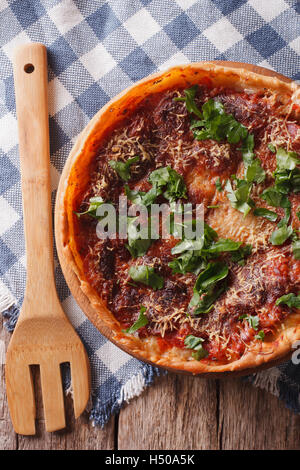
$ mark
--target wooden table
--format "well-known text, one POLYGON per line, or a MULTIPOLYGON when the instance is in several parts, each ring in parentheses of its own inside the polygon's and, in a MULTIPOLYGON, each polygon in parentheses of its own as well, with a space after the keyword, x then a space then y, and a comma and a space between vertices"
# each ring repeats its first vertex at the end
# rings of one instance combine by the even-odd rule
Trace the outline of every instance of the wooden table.
MULTIPOLYGON (((300 417, 287 410, 279 400, 268 393, 254 388, 250 385, 241 383, 241 379, 213 380, 174 375, 157 379, 155 385, 149 388, 139 397, 123 408, 118 416, 112 418, 103 430, 91 426, 86 413, 75 423, 72 413, 72 402, 70 398, 66 398, 68 428, 63 431, 48 434, 44 430, 38 372, 34 373, 37 386, 37 435, 33 437, 20 436, 15 434, 11 425, 5 396, 4 367, 0 365, 1 369, 0 392, 0 449, 10 450, 23 449, 103 449, 107 450, 120 449, 180 450, 213 449, 300 449, 300 417)), ((7 344, 10 336, 3 327, 2 320, 0 318, 0 340, 7 344)))

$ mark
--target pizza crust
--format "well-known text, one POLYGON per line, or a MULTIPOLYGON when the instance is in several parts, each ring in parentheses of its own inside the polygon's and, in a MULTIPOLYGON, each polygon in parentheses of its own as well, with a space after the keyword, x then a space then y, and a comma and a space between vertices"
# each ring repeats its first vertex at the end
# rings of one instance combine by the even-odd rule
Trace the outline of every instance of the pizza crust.
POLYGON ((135 108, 146 95, 163 91, 174 86, 182 86, 187 87, 205 80, 209 78, 216 85, 228 86, 237 90, 254 91, 268 89, 280 97, 287 112, 295 103, 300 110, 300 87, 283 77, 262 75, 234 65, 230 67, 213 63, 204 62, 169 69, 165 72, 150 76, 121 93, 98 112, 77 139, 64 168, 57 193, 55 221, 56 242, 59 256, 67 282, 71 279, 80 287, 81 293, 76 288, 71 290, 87 315, 99 330, 122 349, 140 359, 168 369, 196 374, 217 374, 235 371, 252 372, 258 367, 270 366, 291 354, 293 343, 300 339, 300 312, 289 316, 282 331, 270 340, 259 343, 254 341, 240 359, 224 365, 208 364, 190 358, 190 352, 175 347, 161 354, 155 337, 150 337, 142 340, 135 336, 124 333, 119 323, 96 292, 86 280, 83 272, 82 261, 76 249, 73 220, 73 203, 80 191, 80 186, 85 184, 89 177, 89 165, 95 156, 97 145, 117 122, 124 118, 123 110, 135 108))

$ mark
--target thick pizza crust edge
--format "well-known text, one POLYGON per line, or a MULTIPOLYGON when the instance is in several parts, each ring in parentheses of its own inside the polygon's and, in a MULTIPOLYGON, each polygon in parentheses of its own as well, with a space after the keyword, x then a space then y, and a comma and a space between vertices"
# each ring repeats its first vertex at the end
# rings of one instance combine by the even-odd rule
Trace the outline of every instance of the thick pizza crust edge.
MULTIPOLYGON (((79 303, 89 318, 102 333, 127 352, 138 358, 162 367, 189 372, 195 374, 210 373, 220 373, 253 369, 286 357, 292 350, 293 343, 300 339, 300 312, 289 317, 285 324, 286 328, 270 341, 252 343, 249 349, 240 359, 224 365, 207 364, 186 357, 188 352, 174 347, 161 355, 155 337, 145 340, 123 333, 119 323, 95 291, 84 278, 80 257, 73 239, 72 212, 72 201, 80 180, 86 175, 89 163, 94 156, 92 146, 95 139, 100 141, 103 133, 117 120, 121 120, 124 116, 121 112, 125 104, 133 109, 147 94, 160 92, 176 85, 190 86, 208 77, 216 84, 228 84, 231 88, 255 91, 268 89, 286 99, 286 105, 290 106, 293 102, 299 106, 300 96, 300 87, 293 82, 283 81, 276 77, 265 76, 242 68, 231 67, 205 62, 171 68, 164 72, 147 77, 121 93, 102 108, 93 118, 77 139, 64 168, 60 181, 57 194, 55 216, 55 230, 58 253, 67 281, 70 276, 65 274, 67 269, 75 274, 85 301, 79 303)), ((79 296, 71 289, 78 301, 79 296)))

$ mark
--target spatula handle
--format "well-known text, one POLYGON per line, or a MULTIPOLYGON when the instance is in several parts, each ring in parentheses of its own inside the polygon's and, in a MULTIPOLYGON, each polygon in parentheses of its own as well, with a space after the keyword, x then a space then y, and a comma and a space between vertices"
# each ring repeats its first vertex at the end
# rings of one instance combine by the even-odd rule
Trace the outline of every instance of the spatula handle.
POLYGON ((14 57, 14 77, 19 137, 19 144, 23 201, 24 222, 27 262, 27 272, 26 295, 32 294, 37 300, 41 285, 43 292, 48 288, 54 287, 53 264, 52 226, 51 213, 50 170, 49 139, 47 81, 47 57, 45 45, 37 43, 30 43, 21 46, 16 49, 14 57))

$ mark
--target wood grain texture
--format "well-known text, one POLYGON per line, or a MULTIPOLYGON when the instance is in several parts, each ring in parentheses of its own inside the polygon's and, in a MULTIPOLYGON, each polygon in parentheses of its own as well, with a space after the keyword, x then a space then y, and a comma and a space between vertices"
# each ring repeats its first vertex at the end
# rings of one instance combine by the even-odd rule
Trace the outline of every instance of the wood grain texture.
POLYGON ((219 449, 217 419, 218 405, 216 391, 216 384, 214 380, 202 379, 198 377, 178 376, 171 374, 168 376, 160 379, 158 383, 146 391, 143 396, 136 399, 120 412, 118 431, 118 449, 142 449, 146 450, 179 449, 219 449))
POLYGON ((220 427, 221 431, 220 444, 223 449, 250 449, 273 450, 277 449, 288 450, 300 449, 300 417, 285 408, 283 404, 274 396, 263 390, 255 388, 250 384, 244 383, 237 379, 228 379, 220 382, 220 427))
POLYGON ((277 398, 262 390, 256 389, 250 384, 242 383, 240 379, 225 379, 221 381, 211 381, 204 379, 171 375, 159 382, 131 404, 120 412, 118 432, 118 439, 119 449, 149 449, 153 450, 168 449, 230 449, 234 450, 273 449, 282 449, 287 450, 300 449, 300 417, 287 410, 277 398))
MULTIPOLYGON (((50 433, 45 431, 38 374, 33 373, 36 386, 37 410, 36 436, 19 436, 14 433, 9 416, 4 387, 4 369, 2 365, 0 381, 0 450, 32 449, 71 450, 87 449, 91 450, 136 449, 194 449, 300 449, 300 417, 287 410, 277 398, 248 384, 242 384, 240 379, 217 381, 171 374, 167 377, 157 379, 156 383, 128 405, 120 411, 119 419, 112 418, 103 430, 92 427, 86 412, 75 422, 73 415, 72 399, 66 398, 67 422, 66 430, 50 433), (118 429, 114 424, 118 421, 118 429)), ((2 321, 0 318, 0 340, 4 339, 7 345, 10 336, 2 327, 2 321)))
POLYGON ((15 52, 14 61, 14 77, 19 136, 20 163, 21 173, 27 272, 25 295, 19 318, 7 350, 5 371, 7 395, 11 418, 16 432, 26 435, 34 435, 36 410, 32 377, 29 366, 33 364, 39 364, 40 369, 46 427, 48 431, 55 431, 65 427, 65 417, 64 402, 60 368, 60 363, 70 362, 75 415, 77 418, 84 410, 89 398, 89 366, 87 354, 79 337, 62 309, 56 291, 53 268, 52 213, 51 205, 47 83, 47 57, 45 45, 35 43, 30 43, 18 47, 15 52))
MULTIPOLYGON (((42 394, 40 385, 39 374, 37 370, 33 370, 33 376, 35 388, 37 420, 36 427, 37 432, 35 436, 22 436, 15 433, 10 419, 6 397, 5 388, 5 383, 4 366, 0 364, 0 450, 33 450, 37 449, 62 450, 107 450, 114 449, 115 439, 115 420, 113 419, 107 424, 103 430, 93 427, 88 418, 88 413, 84 412, 80 418, 75 420, 74 416, 73 403, 71 397, 65 398, 66 418, 67 426, 65 430, 52 433, 46 433, 42 401, 42 394)), ((7 347, 11 335, 3 327, 3 320, 0 314, 0 341, 4 341, 7 347)))

